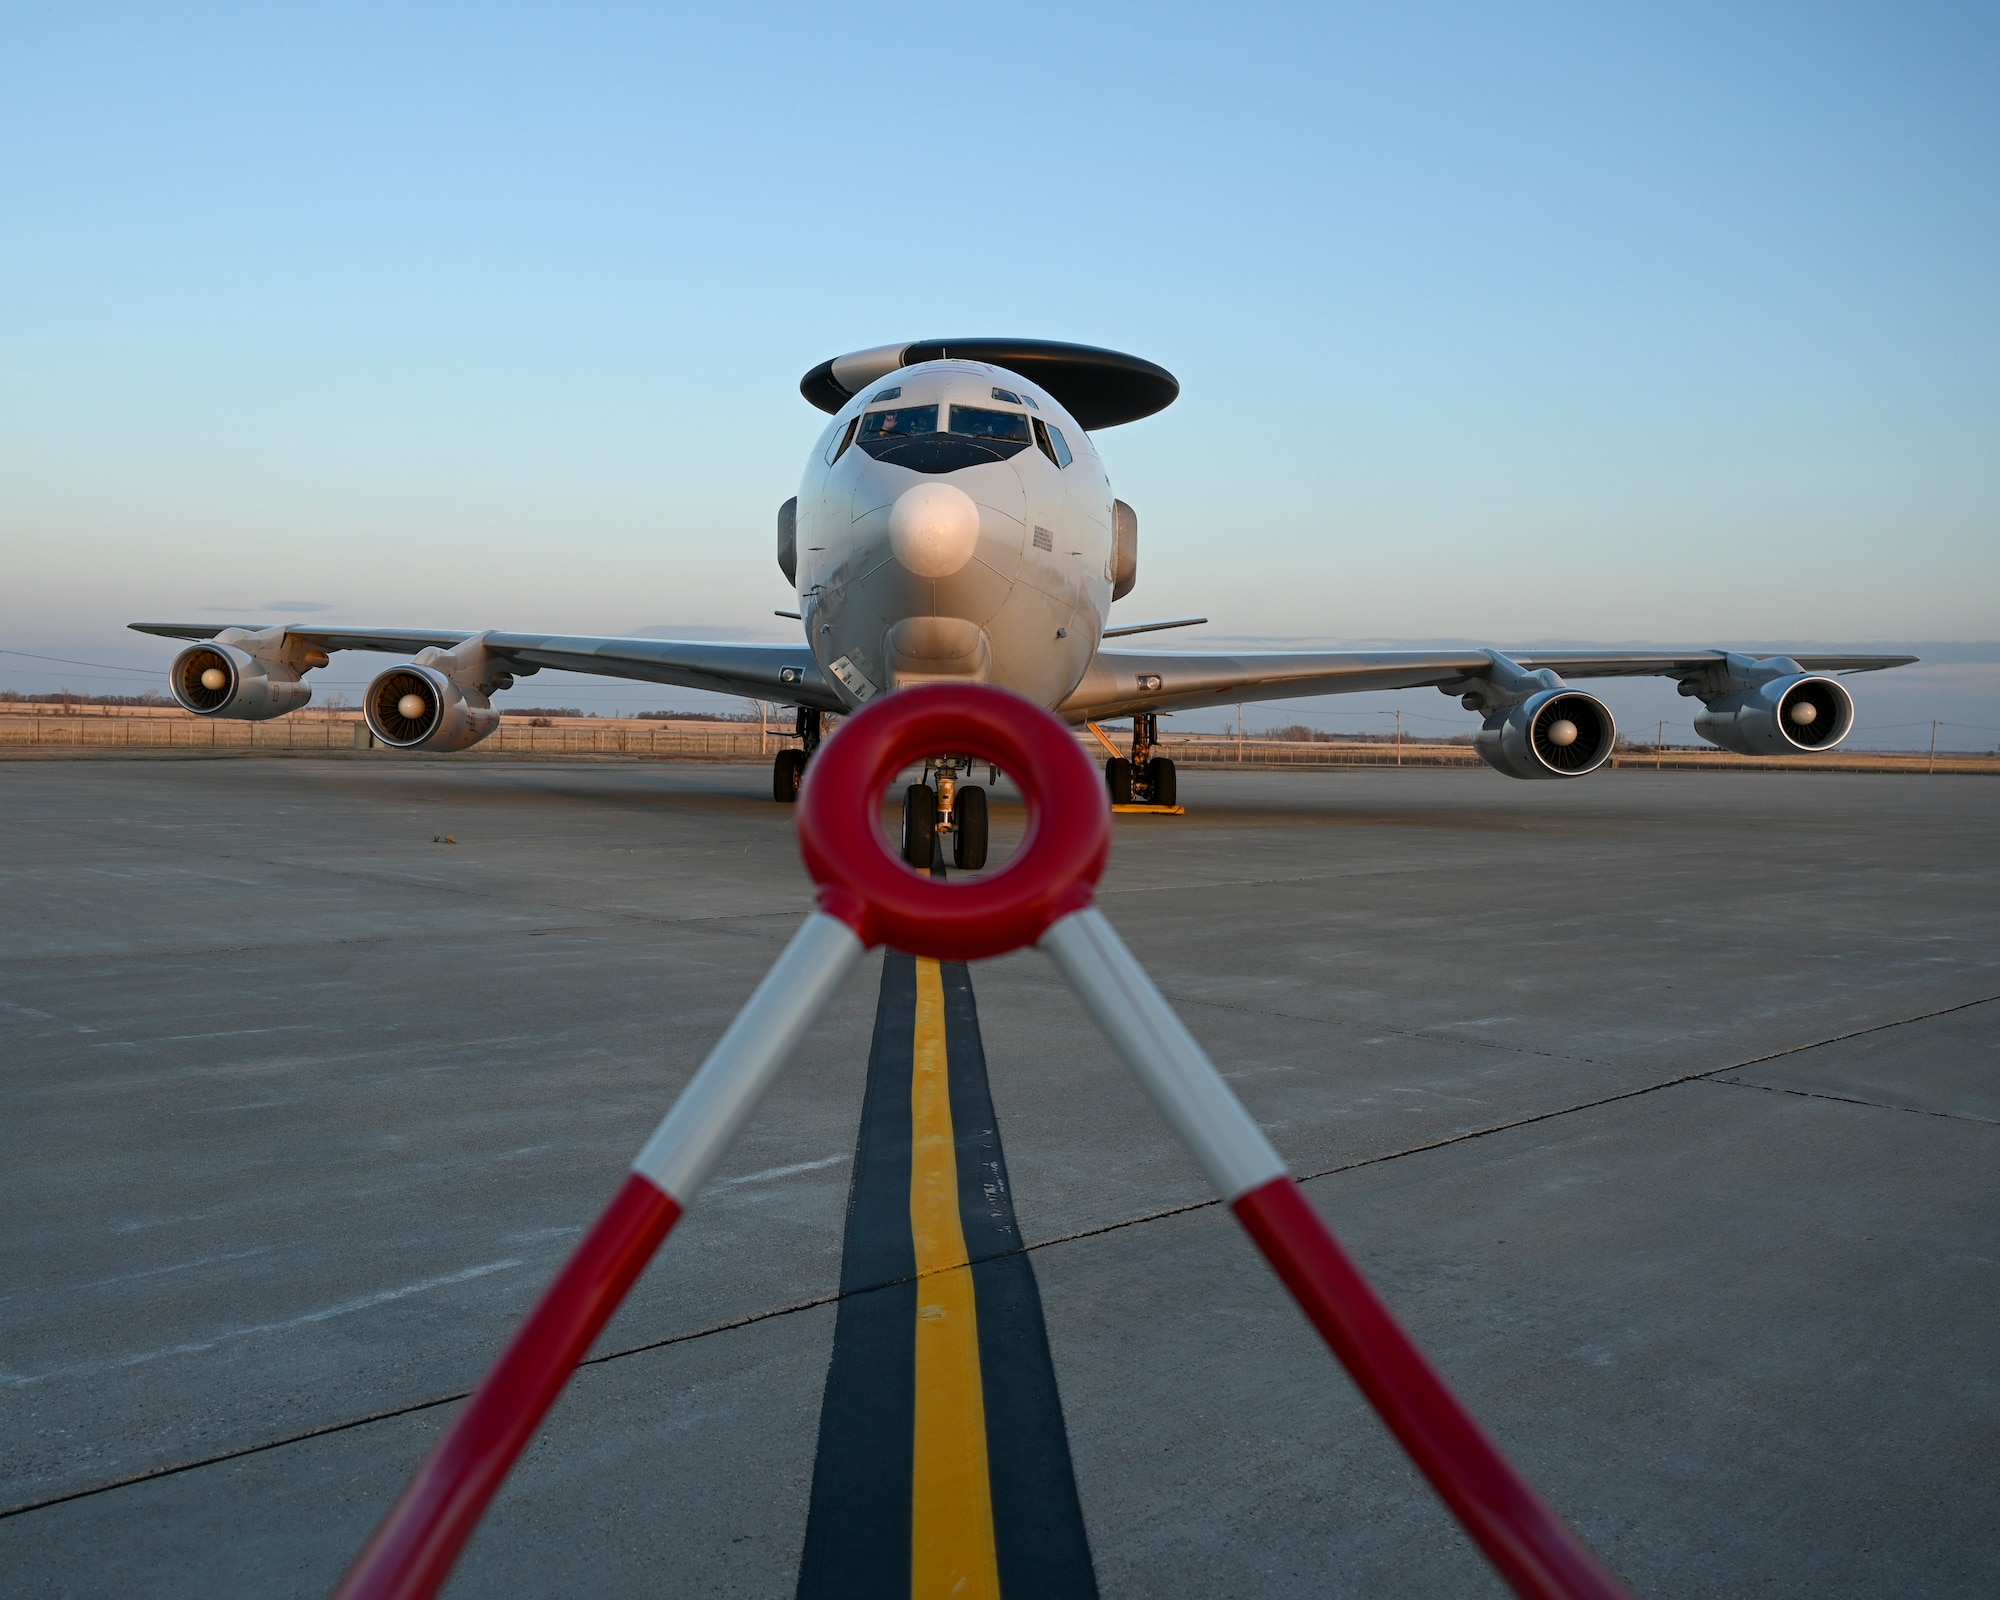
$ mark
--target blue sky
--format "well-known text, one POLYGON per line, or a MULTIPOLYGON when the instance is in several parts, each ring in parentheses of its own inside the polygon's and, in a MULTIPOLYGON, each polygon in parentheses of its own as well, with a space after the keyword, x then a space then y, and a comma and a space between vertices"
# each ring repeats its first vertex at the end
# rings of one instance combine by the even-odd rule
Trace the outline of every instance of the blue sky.
MULTIPOLYGON (((305 617, 606 632, 700 626, 782 637, 771 527, 817 428, 795 382, 824 356, 897 338, 997 332, 1107 344, 1160 360, 1184 383, 1175 408, 1100 439, 1117 488, 1142 514, 1141 586, 1119 609, 1131 619, 1205 611, 1230 640, 2000 641, 2000 11, 1972 6, 1225 8, 372 8, 337 8, 12 7, 0 52, 0 646, 136 668, 168 653, 119 632, 128 617, 305 617)), ((2000 649, 1864 691, 1864 724, 1929 717, 2000 726, 2000 649)), ((0 686, 89 688, 77 670, 1 656, 0 686)), ((596 685, 564 703, 651 704, 660 698, 596 685)), ((1375 701, 1324 705, 1328 725, 1359 726, 1375 701)))

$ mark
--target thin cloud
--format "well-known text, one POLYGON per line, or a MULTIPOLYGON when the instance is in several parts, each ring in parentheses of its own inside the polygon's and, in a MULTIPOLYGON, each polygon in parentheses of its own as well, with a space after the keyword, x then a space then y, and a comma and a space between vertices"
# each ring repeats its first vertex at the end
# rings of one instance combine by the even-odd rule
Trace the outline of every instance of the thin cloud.
POLYGON ((273 602, 254 607, 209 605, 200 609, 210 613, 230 615, 297 614, 314 614, 332 611, 336 608, 328 603, 294 600, 273 602))

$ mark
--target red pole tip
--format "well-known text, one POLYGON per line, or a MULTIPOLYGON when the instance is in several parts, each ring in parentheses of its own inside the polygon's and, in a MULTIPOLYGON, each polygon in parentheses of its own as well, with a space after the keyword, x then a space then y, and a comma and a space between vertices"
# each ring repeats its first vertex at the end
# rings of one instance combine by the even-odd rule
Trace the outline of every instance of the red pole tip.
POLYGON ((441 1589, 484 1510, 590 1345, 682 1213, 677 1202, 636 1172, 625 1181, 384 1519, 336 1591, 334 1600, 427 1600, 441 1589))
POLYGON ((1291 1177, 1286 1175, 1239 1197, 1231 1208, 1382 1419, 1507 1583, 1525 1600, 1631 1600, 1630 1594, 1571 1529, 1546 1505, 1455 1396, 1365 1279, 1291 1177))

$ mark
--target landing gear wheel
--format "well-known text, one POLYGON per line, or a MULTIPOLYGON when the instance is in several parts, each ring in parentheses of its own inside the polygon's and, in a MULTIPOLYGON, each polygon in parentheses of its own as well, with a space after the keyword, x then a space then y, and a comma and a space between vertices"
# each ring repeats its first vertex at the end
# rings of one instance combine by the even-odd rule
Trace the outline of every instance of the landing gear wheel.
POLYGON ((987 793, 983 787, 961 785, 956 792, 954 811, 957 823, 954 839, 954 864, 962 869, 977 870, 985 867, 988 851, 988 816, 987 793))
POLYGON ((1151 804, 1170 808, 1176 805, 1177 782, 1175 765, 1169 758, 1157 757, 1147 762, 1147 773, 1151 794, 1151 804))
POLYGON ((1132 764, 1127 758, 1113 756, 1107 759, 1104 766, 1105 778, 1112 805, 1123 805, 1132 803, 1132 764))
POLYGON ((937 806, 935 793, 925 784, 912 784, 905 791, 901 847, 904 860, 912 867, 927 872, 935 859, 937 806))
POLYGON ((805 764, 805 754, 802 750, 788 748, 780 751, 775 757, 773 769, 773 799, 781 803, 795 803, 799 796, 805 764))

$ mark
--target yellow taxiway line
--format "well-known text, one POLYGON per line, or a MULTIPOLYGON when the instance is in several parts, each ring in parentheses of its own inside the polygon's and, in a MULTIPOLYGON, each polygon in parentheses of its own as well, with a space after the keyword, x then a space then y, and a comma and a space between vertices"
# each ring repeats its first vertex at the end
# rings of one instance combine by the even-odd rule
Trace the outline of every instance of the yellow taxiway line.
POLYGON ((937 960, 919 959, 916 964, 910 1211, 918 1284, 915 1353, 915 1405, 911 1519, 911 1600, 1000 1600, 974 1285, 961 1220, 948 1068, 941 969, 937 960))

